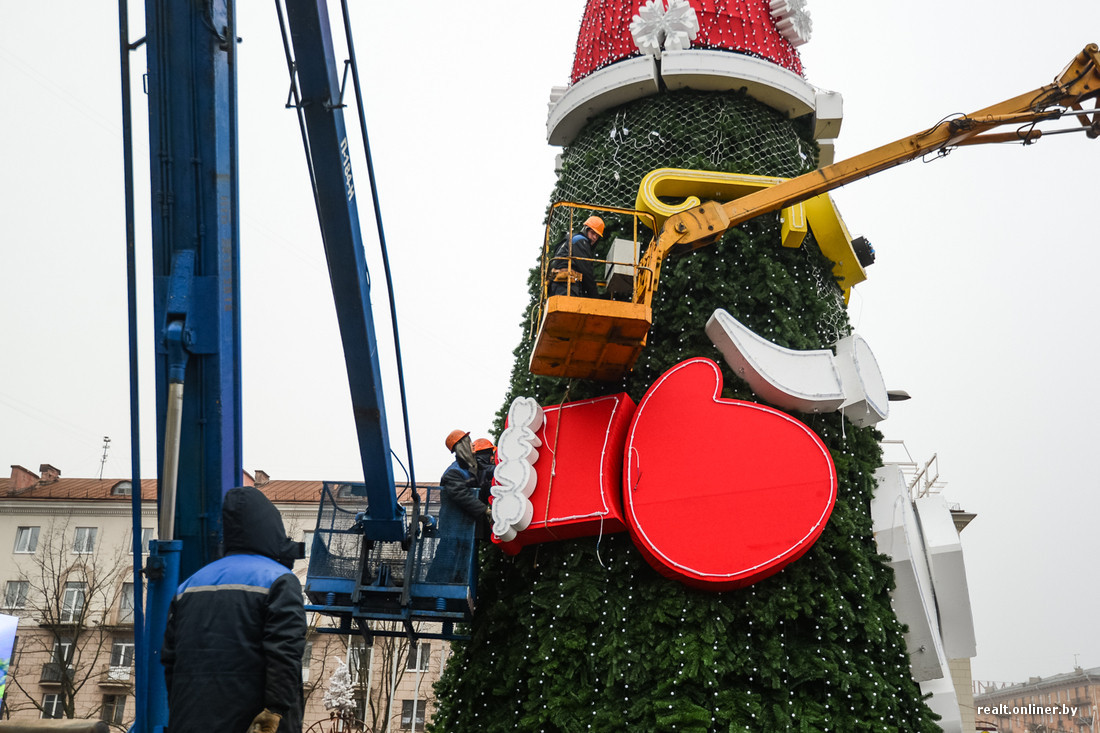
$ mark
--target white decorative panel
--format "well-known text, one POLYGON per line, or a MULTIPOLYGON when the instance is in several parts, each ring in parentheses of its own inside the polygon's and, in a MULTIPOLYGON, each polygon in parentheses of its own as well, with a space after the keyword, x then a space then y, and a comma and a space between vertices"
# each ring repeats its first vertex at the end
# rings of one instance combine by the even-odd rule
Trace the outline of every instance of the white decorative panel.
POLYGON ((925 543, 925 550, 932 578, 945 653, 949 659, 968 658, 976 655, 976 640, 967 579, 960 538, 946 502, 941 494, 929 494, 916 500, 915 504, 925 543))
POLYGON ((940 638, 930 571, 926 560, 918 522, 903 475, 897 466, 884 466, 876 472, 877 489, 870 505, 877 550, 891 558, 889 564, 894 569, 896 584, 891 601, 898 620, 909 627, 905 639, 910 657, 911 671, 914 681, 921 682, 943 678, 947 672, 947 661, 940 638))

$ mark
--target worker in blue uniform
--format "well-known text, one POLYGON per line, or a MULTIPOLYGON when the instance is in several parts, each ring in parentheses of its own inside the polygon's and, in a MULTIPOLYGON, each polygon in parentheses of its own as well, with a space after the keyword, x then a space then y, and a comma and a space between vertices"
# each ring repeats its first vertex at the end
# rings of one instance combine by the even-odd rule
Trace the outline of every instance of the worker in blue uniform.
POLYGON ((581 232, 559 246, 555 252, 549 268, 548 292, 550 296, 565 295, 594 298, 600 297, 594 271, 594 246, 604 236, 605 222, 599 216, 589 216, 581 227, 581 232))
POLYGON ((174 733, 208 733, 215 730, 230 733, 300 733, 303 727, 302 659, 307 628, 301 584, 292 571, 294 560, 303 556, 303 545, 287 538, 279 511, 257 488, 233 488, 224 495, 222 513, 225 556, 201 568, 181 585, 170 606, 162 654, 169 701, 169 732, 174 733))
POLYGON ((485 518, 491 517, 490 505, 480 497, 481 471, 473 449, 473 445, 468 432, 456 430, 450 433, 445 442, 448 449, 455 456, 455 460, 445 471, 440 481, 441 504, 440 508, 439 523, 442 531, 447 531, 446 523, 449 521, 455 524, 472 522, 481 525, 485 518))
POLYGON ((454 430, 446 437, 445 444, 455 458, 440 479, 440 491, 437 535, 439 540, 428 574, 428 582, 454 584, 463 584, 467 582, 469 559, 473 552, 475 538, 486 537, 491 513, 489 504, 480 497, 479 468, 468 431, 454 430))

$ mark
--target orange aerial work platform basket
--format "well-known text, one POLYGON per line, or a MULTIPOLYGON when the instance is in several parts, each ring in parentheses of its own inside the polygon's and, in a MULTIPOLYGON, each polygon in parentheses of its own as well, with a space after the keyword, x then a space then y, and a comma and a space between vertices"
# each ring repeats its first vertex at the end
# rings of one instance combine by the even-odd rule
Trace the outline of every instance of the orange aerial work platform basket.
POLYGON ((655 219, 649 214, 635 210, 559 201, 552 206, 547 221, 541 271, 541 298, 532 324, 538 327, 529 365, 531 373, 544 376, 569 377, 607 381, 618 379, 631 370, 645 344, 652 321, 651 298, 654 273, 639 265, 640 237, 650 238, 656 229, 655 219), (573 282, 568 283, 566 295, 548 295, 552 261, 566 259, 571 270, 574 262, 591 262, 601 289, 600 297, 585 297, 574 294, 573 282), (559 257, 556 249, 579 231, 581 223, 591 214, 602 215, 607 226, 605 237, 597 246, 597 256, 590 258, 573 257, 571 247, 565 257, 559 257))

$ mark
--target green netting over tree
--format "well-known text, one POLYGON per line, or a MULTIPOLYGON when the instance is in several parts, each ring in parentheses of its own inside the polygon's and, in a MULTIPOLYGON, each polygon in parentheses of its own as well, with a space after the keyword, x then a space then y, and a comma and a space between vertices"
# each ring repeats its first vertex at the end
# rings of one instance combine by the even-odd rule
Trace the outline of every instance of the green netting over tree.
MULTIPOLYGON (((938 731, 910 673, 901 627, 889 604, 893 575, 877 553, 868 509, 881 456, 877 430, 852 426, 837 414, 799 415, 829 447, 838 473, 838 500, 827 527, 807 554, 774 576, 742 590, 714 594, 688 588, 651 570, 625 533, 528 547, 512 558, 489 546, 482 548, 478 611, 469 629, 472 640, 458 644, 436 689, 438 705, 433 731, 938 731)), ((708 356, 723 365, 726 397, 755 400, 745 383, 734 376, 704 333, 706 319, 721 307, 758 333, 789 349, 822 348, 850 332, 842 296, 811 237, 798 251, 780 247, 778 218, 762 216, 726 234, 714 245, 666 262, 653 306, 654 323, 649 342, 635 368, 621 383, 605 384, 532 376, 526 370, 532 342, 518 345, 511 389, 500 415, 515 396, 532 396, 545 406, 625 390, 637 403, 658 375, 687 357, 708 356)), ((563 155, 561 175, 551 198, 631 208, 642 176, 658 167, 697 168, 763 175, 795 176, 815 167, 816 149, 806 125, 791 121, 740 93, 684 92, 662 94, 627 104, 593 120, 563 155)), ((690 448, 669 435, 669 451, 687 461, 694 460, 690 448)), ((538 297, 538 267, 530 275, 533 308, 538 297)), ((686 505, 681 510, 706 515, 706 507, 686 505)))

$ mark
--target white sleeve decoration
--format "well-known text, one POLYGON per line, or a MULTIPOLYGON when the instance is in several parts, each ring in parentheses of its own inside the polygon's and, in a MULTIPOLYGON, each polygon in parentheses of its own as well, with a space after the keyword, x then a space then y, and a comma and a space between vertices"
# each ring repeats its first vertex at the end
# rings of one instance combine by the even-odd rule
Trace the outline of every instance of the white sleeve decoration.
POLYGON ((834 343, 836 352, 836 363, 845 386, 846 398, 840 409, 847 418, 858 426, 873 425, 887 418, 889 414, 889 395, 878 363, 866 341, 854 333, 834 343))
POLYGON ((723 309, 716 309, 706 324, 705 330, 712 343, 719 349, 728 365, 747 382, 756 395, 785 409, 807 412, 831 412, 837 410, 845 400, 844 387, 837 369, 833 352, 829 349, 807 350, 793 350, 774 344, 743 325, 723 309))
POLYGON ((542 444, 536 433, 542 426, 544 418, 543 410, 533 398, 517 397, 510 406, 508 413, 508 426, 499 437, 497 449, 498 463, 494 473, 495 484, 491 489, 492 497, 493 533, 504 542, 513 540, 517 533, 527 528, 533 517, 533 506, 529 499, 537 484, 537 474, 533 466, 538 458, 538 449, 542 444))
POLYGON ((777 30, 795 47, 800 46, 810 40, 812 29, 812 20, 805 8, 806 0, 770 0, 770 15, 775 19, 777 30))
POLYGON ((857 333, 841 339, 830 349, 808 350, 791 350, 773 343, 753 332, 722 309, 716 309, 706 324, 705 331, 731 368, 748 383, 756 395, 784 409, 815 413, 841 410, 846 418, 857 426, 874 425, 889 416, 888 393, 878 363, 866 342, 857 333))
POLYGON ((646 0, 633 17, 629 27, 637 47, 643 53, 660 58, 662 46, 665 51, 687 50, 699 32, 699 22, 695 11, 686 0, 668 0, 668 6, 666 10, 663 0, 646 0))

